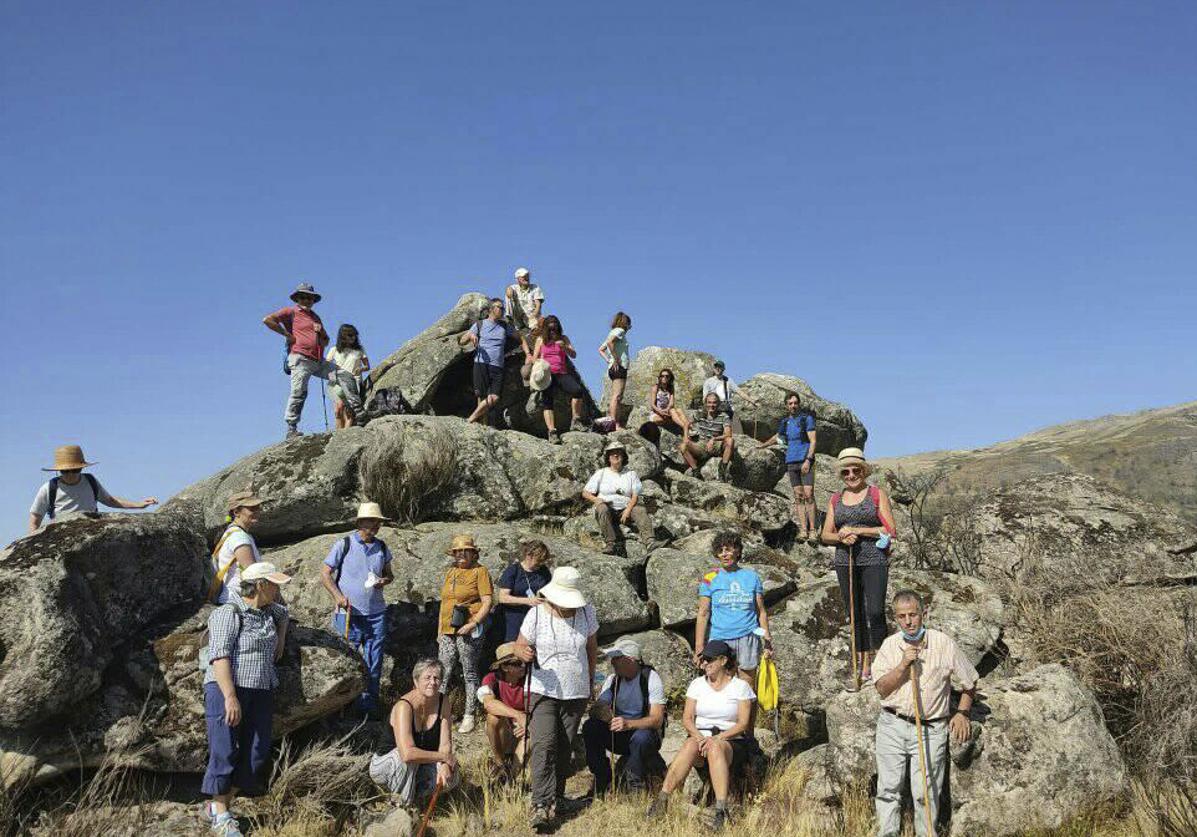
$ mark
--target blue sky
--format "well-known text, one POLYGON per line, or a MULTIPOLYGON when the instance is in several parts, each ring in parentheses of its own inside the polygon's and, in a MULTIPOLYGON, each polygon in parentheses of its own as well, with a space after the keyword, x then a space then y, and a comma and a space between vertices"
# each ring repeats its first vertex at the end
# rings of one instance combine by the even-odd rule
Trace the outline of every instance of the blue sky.
MULTIPOLYGON (((615 309, 633 314, 632 343, 701 347, 725 357, 734 378, 770 370, 803 376, 822 394, 853 406, 869 428, 872 455, 983 445, 1056 422, 1191 400, 1197 392, 1192 346, 1197 248, 1197 9, 1191 2, 961 3, 400 3, 358 4, 0 3, 0 318, 12 348, 0 446, 0 541, 18 535, 54 445, 78 440, 114 493, 162 498, 281 436, 285 391, 279 340, 259 324, 302 277, 321 289, 326 323, 354 322, 379 360, 471 289, 499 291, 517 265, 530 265, 584 356, 583 372, 598 389, 597 346, 615 309)), ((309 401, 304 428, 320 428, 318 401, 309 401)))

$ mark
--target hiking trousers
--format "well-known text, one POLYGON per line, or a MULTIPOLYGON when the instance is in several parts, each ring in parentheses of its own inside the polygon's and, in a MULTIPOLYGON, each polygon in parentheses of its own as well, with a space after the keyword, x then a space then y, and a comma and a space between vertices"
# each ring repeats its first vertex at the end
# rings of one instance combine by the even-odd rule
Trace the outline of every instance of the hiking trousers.
MULTIPOLYGON (((882 710, 878 717, 875 740, 877 774, 877 790, 875 805, 878 823, 878 837, 898 837, 901 829, 901 799, 908 782, 914 805, 913 816, 916 836, 927 837, 926 817, 915 724, 882 710)), ((933 723, 922 725, 924 753, 927 769, 932 823, 936 822, 947 760, 949 756, 948 742, 949 732, 947 720, 941 719, 933 723)))
POLYGON ((549 807, 555 804, 557 797, 564 797, 566 781, 571 772, 572 748, 587 702, 585 698, 564 700, 533 694, 530 699, 531 704, 528 722, 528 733, 530 745, 530 762, 532 778, 531 801, 533 807, 549 807))
MULTIPOLYGON (((605 502, 594 503, 594 515, 605 543, 608 548, 614 547, 619 541, 623 540, 623 535, 620 527, 619 518, 622 512, 616 510, 605 502)), ((638 503, 633 508, 630 515, 630 521, 635 527, 646 547, 653 537, 653 525, 650 517, 642 504, 638 503)))
POLYGON ((204 705, 209 754, 208 762, 201 788, 203 794, 213 796, 227 794, 234 786, 245 796, 257 795, 261 790, 261 779, 270 762, 272 740, 273 690, 234 687, 242 712, 240 723, 235 727, 229 727, 225 720, 225 701, 219 685, 213 681, 204 685, 204 705))
POLYGON ((604 793, 610 786, 613 779, 607 752, 628 756, 624 773, 626 782, 632 790, 643 789, 650 767, 655 767, 660 758, 661 739, 657 731, 648 729, 625 730, 612 734, 608 722, 591 717, 583 725, 582 732, 585 745, 588 766, 595 779, 595 793, 604 793))
POLYGON ((360 412, 362 406, 357 379, 327 360, 317 360, 292 352, 287 358, 290 371, 291 388, 284 415, 285 422, 290 427, 297 427, 308 392, 309 380, 313 376, 338 384, 345 395, 345 402, 355 414, 360 412))
POLYGON ((440 693, 446 695, 451 684, 456 663, 460 659, 465 692, 465 702, 464 715, 475 716, 478 700, 476 693, 481 684, 480 669, 483 651, 484 637, 477 637, 452 634, 443 634, 438 637, 438 657, 444 669, 440 693))
MULTIPOLYGON (((355 647, 360 647, 368 672, 367 690, 359 697, 358 707, 367 712, 376 706, 379 698, 383 661, 383 651, 387 635, 386 611, 370 615, 353 610, 350 620, 348 642, 355 647)), ((332 616, 332 631, 338 636, 345 637, 345 612, 339 609, 332 616)))

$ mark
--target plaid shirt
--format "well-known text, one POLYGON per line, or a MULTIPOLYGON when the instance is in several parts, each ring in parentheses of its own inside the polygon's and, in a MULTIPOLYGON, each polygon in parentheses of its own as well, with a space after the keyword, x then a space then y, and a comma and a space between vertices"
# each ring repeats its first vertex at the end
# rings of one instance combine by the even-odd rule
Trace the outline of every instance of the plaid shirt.
MULTIPOLYGON (((273 604, 264 609, 249 607, 239 601, 221 606, 212 611, 209 618, 209 662, 224 658, 231 660, 233 680, 236 687, 254 689, 274 689, 279 684, 274 659, 277 640, 277 623, 288 617, 285 607, 273 604)), ((203 683, 216 682, 214 666, 209 665, 203 683)))

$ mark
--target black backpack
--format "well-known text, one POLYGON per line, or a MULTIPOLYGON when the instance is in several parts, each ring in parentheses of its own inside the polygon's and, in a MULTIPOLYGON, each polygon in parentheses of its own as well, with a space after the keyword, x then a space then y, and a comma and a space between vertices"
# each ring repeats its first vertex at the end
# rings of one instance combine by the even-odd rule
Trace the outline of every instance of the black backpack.
POLYGON ((376 418, 388 415, 396 415, 411 414, 416 412, 404 396, 399 387, 387 387, 375 391, 363 411, 356 418, 357 422, 363 425, 376 418))
MULTIPOLYGON (((48 487, 48 506, 47 519, 52 521, 55 516, 55 509, 56 499, 58 491, 59 477, 54 477, 49 480, 48 487)), ((88 483, 92 491, 94 499, 98 507, 99 500, 98 496, 99 492, 98 482, 94 475, 87 473, 80 474, 88 483)))

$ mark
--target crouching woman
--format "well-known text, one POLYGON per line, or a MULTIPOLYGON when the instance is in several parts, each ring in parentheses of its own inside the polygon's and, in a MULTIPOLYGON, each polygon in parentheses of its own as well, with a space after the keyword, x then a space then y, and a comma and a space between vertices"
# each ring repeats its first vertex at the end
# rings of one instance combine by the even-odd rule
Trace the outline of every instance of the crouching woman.
POLYGON ((269 562, 254 562, 240 571, 239 598, 214 609, 209 618, 208 662, 204 680, 204 705, 209 748, 209 759, 201 790, 212 799, 204 804, 203 815, 213 832, 223 837, 241 837, 237 821, 229 809, 233 795, 259 792, 259 780, 270 759, 272 740, 273 691, 279 683, 275 665, 283 654, 288 616, 286 609, 277 603, 281 586, 291 579, 269 562))
POLYGON ((438 784, 445 790, 453 790, 460 783, 460 773, 451 738, 452 717, 448 699, 439 692, 445 671, 442 663, 435 658, 423 658, 413 668, 413 688, 396 701, 390 715, 390 729, 383 734, 379 753, 373 756, 369 768, 369 776, 378 784, 397 796, 400 804, 406 806, 420 804, 431 795, 438 784))

